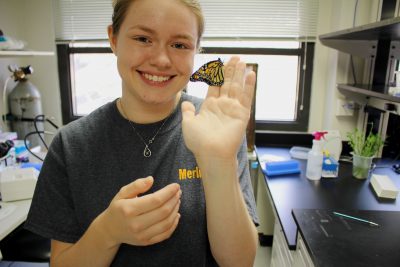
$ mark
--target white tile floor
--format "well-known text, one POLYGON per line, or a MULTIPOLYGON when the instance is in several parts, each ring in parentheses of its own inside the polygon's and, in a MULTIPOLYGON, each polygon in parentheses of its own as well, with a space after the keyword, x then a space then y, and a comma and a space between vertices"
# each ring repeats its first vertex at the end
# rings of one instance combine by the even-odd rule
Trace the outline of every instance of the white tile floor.
POLYGON ((268 267, 270 266, 271 252, 271 247, 267 247, 259 246, 257 251, 254 267, 268 267))

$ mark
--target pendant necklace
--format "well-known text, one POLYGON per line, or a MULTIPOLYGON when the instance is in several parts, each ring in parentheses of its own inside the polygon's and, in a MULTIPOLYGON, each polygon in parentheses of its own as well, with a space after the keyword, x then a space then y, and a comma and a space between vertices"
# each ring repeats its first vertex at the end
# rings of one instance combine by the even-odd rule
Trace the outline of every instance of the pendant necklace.
POLYGON ((143 151, 143 156, 147 158, 151 157, 152 153, 149 146, 153 143, 156 137, 170 116, 169 116, 166 118, 164 120, 162 124, 153 136, 146 144, 146 142, 142 136, 139 133, 134 126, 132 121, 128 119, 128 118, 125 113, 122 103, 121 99, 120 97, 119 102, 121 106, 121 110, 123 115, 127 120, 136 134, 141 140, 145 146, 144 150, 143 151))

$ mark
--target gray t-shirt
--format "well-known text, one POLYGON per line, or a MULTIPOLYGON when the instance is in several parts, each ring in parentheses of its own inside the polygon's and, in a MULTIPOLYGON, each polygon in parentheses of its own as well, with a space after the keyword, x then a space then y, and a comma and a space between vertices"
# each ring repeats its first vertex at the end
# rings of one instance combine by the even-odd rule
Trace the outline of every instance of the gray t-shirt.
MULTIPOLYGON (((154 184, 148 193, 158 190, 171 183, 179 183, 182 191, 180 211, 181 217, 178 227, 170 238, 162 242, 149 246, 134 246, 122 244, 114 259, 111 266, 217 266, 211 253, 207 232, 204 194, 201 177, 195 158, 185 145, 181 127, 182 116, 179 104, 150 146, 152 154, 149 158, 143 156, 144 145, 127 120, 122 117, 113 101, 103 106, 86 116, 63 127, 54 138, 41 170, 25 228, 45 237, 73 244, 78 241, 95 218, 104 211, 120 188, 136 179, 150 175, 154 177, 154 184)), ((249 213, 257 226, 258 222, 249 174, 246 145, 244 141, 238 154, 239 166, 238 173, 240 183, 249 213)), ((148 141, 160 127, 162 122, 149 124, 134 124, 137 131, 148 141)), ((199 109, 202 100, 183 94, 181 100, 191 101, 199 109)))

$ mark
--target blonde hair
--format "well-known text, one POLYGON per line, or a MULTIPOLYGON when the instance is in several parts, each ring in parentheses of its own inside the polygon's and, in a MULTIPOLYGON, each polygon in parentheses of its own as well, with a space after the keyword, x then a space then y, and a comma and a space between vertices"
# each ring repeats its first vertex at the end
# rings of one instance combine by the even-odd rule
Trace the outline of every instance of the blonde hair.
MULTIPOLYGON (((118 34, 121 25, 125 18, 127 11, 129 7, 135 0, 112 0, 113 13, 112 18, 112 22, 113 34, 118 34)), ((197 46, 199 46, 200 40, 203 34, 204 30, 204 18, 202 10, 200 4, 198 0, 176 0, 181 3, 190 9, 197 19, 198 25, 198 37, 197 46)))

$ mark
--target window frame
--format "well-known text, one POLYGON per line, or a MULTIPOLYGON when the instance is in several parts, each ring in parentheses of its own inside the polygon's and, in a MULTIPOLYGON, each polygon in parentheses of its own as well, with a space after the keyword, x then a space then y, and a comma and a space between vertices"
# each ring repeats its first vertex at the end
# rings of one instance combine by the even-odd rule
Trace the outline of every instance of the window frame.
POLYGON ((88 53, 112 53, 111 48, 107 47, 72 47, 67 43, 63 43, 61 44, 57 44, 58 70, 59 74, 60 91, 62 112, 62 116, 63 124, 65 125, 69 123, 82 117, 74 114, 72 87, 71 76, 71 54, 88 53))
MULTIPOLYGON (((226 47, 202 47, 202 53, 211 54, 236 54, 259 55, 294 55, 299 56, 299 65, 297 93, 296 117, 296 121, 276 121, 256 120, 256 132, 283 131, 302 131, 306 132, 308 128, 310 104, 312 75, 313 69, 314 48, 315 44, 312 42, 301 42, 300 48, 248 48, 226 47), (303 110, 300 106, 302 100, 303 110), (306 64, 305 68, 303 68, 304 61, 306 64)), ((58 43, 57 47, 58 67, 60 83, 60 89, 62 112, 62 117, 64 125, 81 117, 73 114, 71 71, 71 55, 82 53, 113 53, 109 47, 72 47, 67 43, 58 43)))

